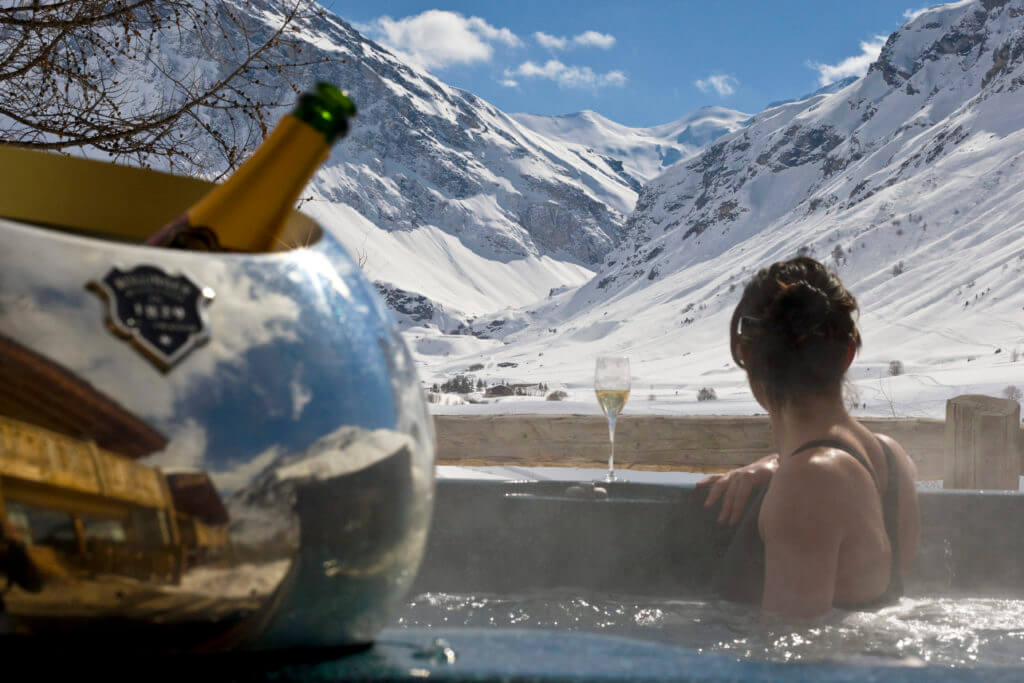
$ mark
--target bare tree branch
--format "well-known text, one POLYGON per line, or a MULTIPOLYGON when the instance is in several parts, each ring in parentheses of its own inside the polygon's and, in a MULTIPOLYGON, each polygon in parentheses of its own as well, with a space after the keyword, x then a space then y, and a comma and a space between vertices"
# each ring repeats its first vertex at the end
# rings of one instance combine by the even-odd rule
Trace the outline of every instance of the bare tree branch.
MULTIPOLYGON (((37 30, 52 28, 80 28, 105 22, 111 19, 122 18, 127 14, 136 9, 159 2, 159 0, 139 0, 138 2, 119 8, 115 7, 104 13, 92 14, 81 13, 66 19, 39 19, 33 18, 25 19, 0 13, 0 26, 9 25, 37 30)), ((34 14, 38 12, 37 7, 31 6, 26 9, 34 14)))
POLYGON ((148 166, 158 165, 215 178, 233 169, 266 134, 268 120, 282 105, 277 87, 282 81, 293 89, 305 79, 304 68, 324 61, 304 54, 301 41, 293 36, 296 22, 321 15, 322 9, 312 0, 55 0, 46 4, 39 0, 0 0, 0 142, 48 150, 98 150, 117 160, 148 166))

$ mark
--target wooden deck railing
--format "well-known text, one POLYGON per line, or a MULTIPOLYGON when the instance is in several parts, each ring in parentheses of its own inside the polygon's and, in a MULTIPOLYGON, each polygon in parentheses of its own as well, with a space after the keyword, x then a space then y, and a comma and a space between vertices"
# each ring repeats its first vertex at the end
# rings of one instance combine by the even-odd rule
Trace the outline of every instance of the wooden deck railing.
MULTIPOLYGON (((864 418, 859 421, 874 432, 887 434, 901 443, 916 463, 920 480, 946 479, 946 487, 1017 488, 1017 477, 1020 472, 1021 446, 1019 407, 1015 402, 987 397, 959 397, 950 401, 953 428, 948 430, 947 420, 912 418, 864 418), (951 458, 956 458, 956 472, 950 476, 951 458)), ((599 415, 532 415, 435 415, 438 442, 438 465, 547 466, 605 468, 608 455, 608 435, 606 419, 599 415)), ((712 472, 722 471, 754 461, 773 451, 770 422, 766 416, 648 416, 626 415, 619 418, 616 429, 615 463, 617 469, 712 472)))

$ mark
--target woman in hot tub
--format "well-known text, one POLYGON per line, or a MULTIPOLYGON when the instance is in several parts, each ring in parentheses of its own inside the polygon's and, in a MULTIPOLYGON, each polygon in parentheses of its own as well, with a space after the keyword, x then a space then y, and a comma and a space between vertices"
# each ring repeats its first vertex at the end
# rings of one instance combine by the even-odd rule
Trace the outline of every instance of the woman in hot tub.
POLYGON ((778 453, 725 474, 709 476, 698 485, 708 488, 706 507, 721 501, 719 521, 737 526, 716 582, 719 592, 728 599, 761 603, 764 610, 790 617, 817 617, 832 608, 863 609, 891 602, 902 594, 904 579, 916 551, 920 525, 914 465, 902 447, 890 437, 870 432, 847 413, 842 396, 842 380, 862 342, 854 317, 858 305, 836 276, 815 259, 800 257, 760 270, 747 285, 731 319, 730 342, 733 360, 746 371, 754 397, 769 413, 778 453))

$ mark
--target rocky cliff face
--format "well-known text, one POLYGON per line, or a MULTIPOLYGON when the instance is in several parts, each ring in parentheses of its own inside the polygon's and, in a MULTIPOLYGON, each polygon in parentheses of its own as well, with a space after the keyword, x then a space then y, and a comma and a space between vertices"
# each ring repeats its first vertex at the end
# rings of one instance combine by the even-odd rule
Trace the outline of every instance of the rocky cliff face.
MULTIPOLYGON (((361 110, 348 138, 339 144, 312 186, 315 199, 347 204, 385 231, 409 231, 430 224, 458 237, 467 246, 486 257, 503 260, 543 254, 587 264, 596 262, 618 241, 623 220, 635 201, 636 191, 598 157, 529 131, 501 111, 469 93, 444 84, 429 73, 407 65, 336 16, 329 13, 300 27, 313 61, 326 56, 331 60, 309 69, 308 80, 326 79, 347 89, 361 110)), ((262 0, 250 4, 251 13, 273 12, 272 3, 262 0)), ((271 82, 267 87, 278 87, 283 102, 295 97, 285 85, 271 82)))

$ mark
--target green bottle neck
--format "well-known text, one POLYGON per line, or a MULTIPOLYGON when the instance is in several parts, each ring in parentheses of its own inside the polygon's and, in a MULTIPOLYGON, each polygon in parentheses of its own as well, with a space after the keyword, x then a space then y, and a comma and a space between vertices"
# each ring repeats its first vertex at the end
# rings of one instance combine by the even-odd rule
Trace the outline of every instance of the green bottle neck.
POLYGON ((349 129, 348 120, 356 115, 356 107, 344 92, 330 84, 322 82, 316 84, 314 90, 301 95, 293 112, 294 116, 322 134, 329 145, 346 135, 349 129))

